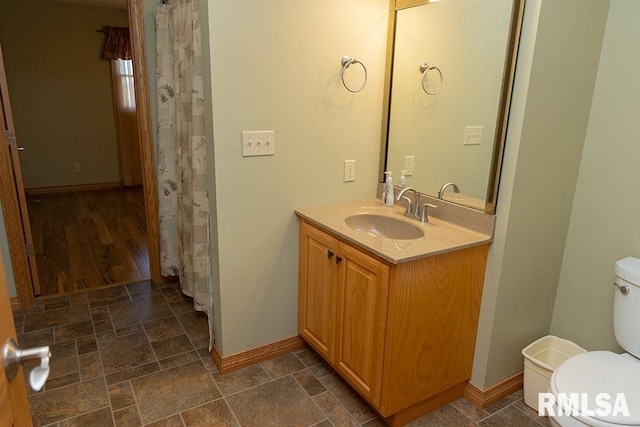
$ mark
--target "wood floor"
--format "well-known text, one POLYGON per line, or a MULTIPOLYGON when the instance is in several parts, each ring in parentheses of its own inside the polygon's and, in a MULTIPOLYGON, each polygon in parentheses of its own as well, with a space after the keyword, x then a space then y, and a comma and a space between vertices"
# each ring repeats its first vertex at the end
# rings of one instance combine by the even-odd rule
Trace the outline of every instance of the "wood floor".
POLYGON ((150 277, 143 193, 141 187, 125 187, 127 188, 57 193, 28 196, 28 205, 42 295, 50 295, 114 284, 127 283, 145 280, 150 277))

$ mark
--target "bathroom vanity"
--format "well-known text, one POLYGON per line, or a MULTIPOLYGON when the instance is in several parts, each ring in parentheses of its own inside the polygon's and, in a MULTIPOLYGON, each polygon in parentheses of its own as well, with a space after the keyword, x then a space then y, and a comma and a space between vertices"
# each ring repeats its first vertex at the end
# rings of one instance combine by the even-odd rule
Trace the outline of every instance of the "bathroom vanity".
POLYGON ((462 396, 471 372, 487 254, 492 232, 492 223, 484 233, 435 218, 425 224, 402 217, 402 207, 387 208, 375 201, 344 206, 301 209, 296 211, 300 220, 298 333, 391 425, 402 425, 462 396), (355 229, 347 225, 346 219, 358 215, 388 216, 392 221, 402 221, 423 231, 424 236, 411 239, 395 239, 376 235, 376 230, 355 229))

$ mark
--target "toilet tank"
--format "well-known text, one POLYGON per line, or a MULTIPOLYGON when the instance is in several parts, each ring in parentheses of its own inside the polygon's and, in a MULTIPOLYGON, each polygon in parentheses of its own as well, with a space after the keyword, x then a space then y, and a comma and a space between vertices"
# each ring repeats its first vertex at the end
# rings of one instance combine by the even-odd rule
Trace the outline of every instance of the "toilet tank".
POLYGON ((640 259, 631 257, 617 261, 614 269, 616 277, 614 282, 619 286, 615 288, 614 297, 614 329, 616 338, 620 346, 629 353, 640 358, 640 259), (625 295, 621 290, 622 287, 626 287, 629 291, 625 295))

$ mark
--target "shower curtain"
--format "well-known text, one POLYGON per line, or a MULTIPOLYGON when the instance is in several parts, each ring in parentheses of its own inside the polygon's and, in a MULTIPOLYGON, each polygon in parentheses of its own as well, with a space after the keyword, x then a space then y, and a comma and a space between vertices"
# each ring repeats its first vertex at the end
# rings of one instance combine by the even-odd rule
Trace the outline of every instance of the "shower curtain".
POLYGON ((162 273, 165 277, 178 275, 183 293, 193 298, 195 310, 206 312, 210 320, 210 334, 213 330, 211 322, 213 312, 210 268, 209 204, 207 170, 207 143, 205 134, 202 61, 199 0, 170 0, 165 4, 159 4, 156 9, 157 78, 158 111, 157 134, 157 170, 160 229, 160 249, 162 273))

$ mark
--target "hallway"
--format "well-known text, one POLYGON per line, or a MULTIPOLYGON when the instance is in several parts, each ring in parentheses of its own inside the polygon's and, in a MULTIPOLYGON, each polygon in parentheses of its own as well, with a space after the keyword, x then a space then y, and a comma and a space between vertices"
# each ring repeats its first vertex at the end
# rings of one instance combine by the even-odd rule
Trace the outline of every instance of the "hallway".
POLYGON ((149 279, 150 275, 145 218, 145 209, 142 187, 125 187, 120 188, 86 191, 77 191, 32 195, 28 195, 28 206, 42 296, 51 295, 114 284, 124 284, 149 279))

